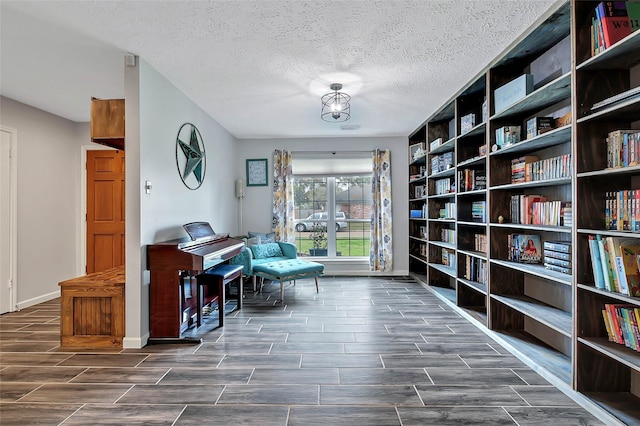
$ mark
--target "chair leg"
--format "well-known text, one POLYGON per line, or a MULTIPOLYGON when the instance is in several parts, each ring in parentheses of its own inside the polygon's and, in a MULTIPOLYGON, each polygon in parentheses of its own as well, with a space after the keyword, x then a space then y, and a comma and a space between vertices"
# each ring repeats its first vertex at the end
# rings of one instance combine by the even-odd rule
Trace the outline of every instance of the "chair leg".
POLYGON ((319 293, 318 282, 318 278, 317 276, 313 277, 315 278, 316 290, 317 293, 319 293))
POLYGON ((257 276, 255 275, 252 276, 253 288, 253 292, 256 293, 256 288, 257 276))
POLYGON ((284 281, 280 281, 280 301, 283 302, 284 298, 284 281))
POLYGON ((218 284, 219 290, 218 299, 219 321, 219 327, 223 327, 224 323, 225 311, 225 302, 226 296, 225 291, 224 278, 221 277, 218 284))

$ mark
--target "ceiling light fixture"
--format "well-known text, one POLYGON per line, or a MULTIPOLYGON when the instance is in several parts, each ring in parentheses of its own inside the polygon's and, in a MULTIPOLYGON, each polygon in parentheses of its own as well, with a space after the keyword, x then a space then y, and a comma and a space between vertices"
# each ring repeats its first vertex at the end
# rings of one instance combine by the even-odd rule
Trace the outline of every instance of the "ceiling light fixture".
POLYGON ((338 83, 332 83, 329 88, 333 91, 322 96, 321 100, 322 102, 322 107, 321 116, 322 120, 332 122, 342 122, 347 121, 350 117, 350 104, 349 102, 351 98, 348 94, 338 91, 342 89, 342 84, 338 83))

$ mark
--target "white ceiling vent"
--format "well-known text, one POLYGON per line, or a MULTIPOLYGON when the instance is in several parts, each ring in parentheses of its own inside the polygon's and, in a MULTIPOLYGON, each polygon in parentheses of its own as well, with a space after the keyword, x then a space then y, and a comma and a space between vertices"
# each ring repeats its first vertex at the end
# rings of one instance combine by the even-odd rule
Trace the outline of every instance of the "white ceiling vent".
POLYGON ((350 131, 354 130, 358 130, 361 126, 357 124, 344 124, 340 126, 341 130, 350 131))

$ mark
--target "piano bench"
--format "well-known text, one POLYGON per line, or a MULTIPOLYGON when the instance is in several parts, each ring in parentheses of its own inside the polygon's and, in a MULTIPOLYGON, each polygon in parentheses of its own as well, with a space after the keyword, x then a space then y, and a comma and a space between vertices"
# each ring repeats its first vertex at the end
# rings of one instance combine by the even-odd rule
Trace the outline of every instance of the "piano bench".
POLYGON ((226 295, 225 286, 238 279, 237 309, 242 309, 243 289, 243 279, 242 277, 243 265, 221 264, 207 270, 196 276, 197 286, 196 294, 197 316, 197 327, 200 327, 202 323, 202 314, 203 294, 202 287, 217 287, 218 296, 219 326, 222 327, 224 323, 226 295))
POLYGON ((294 281, 298 279, 314 277, 315 279, 316 290, 318 293, 318 276, 322 275, 324 271, 324 265, 320 263, 295 258, 295 259, 284 260, 266 263, 254 266, 253 270, 255 275, 264 278, 280 283, 280 301, 282 302, 284 298, 284 292, 283 281, 294 281))

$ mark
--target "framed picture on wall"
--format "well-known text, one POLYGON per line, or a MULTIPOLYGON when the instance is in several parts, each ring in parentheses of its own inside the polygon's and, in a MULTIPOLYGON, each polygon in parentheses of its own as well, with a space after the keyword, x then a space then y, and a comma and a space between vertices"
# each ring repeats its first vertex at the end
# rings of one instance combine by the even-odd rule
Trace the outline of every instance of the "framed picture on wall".
POLYGON ((247 186, 268 186, 268 159, 246 159, 246 178, 247 186))

